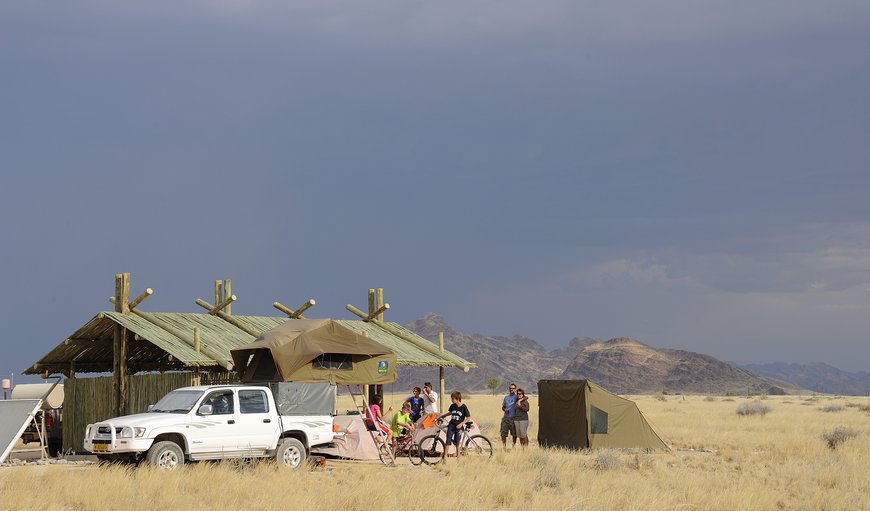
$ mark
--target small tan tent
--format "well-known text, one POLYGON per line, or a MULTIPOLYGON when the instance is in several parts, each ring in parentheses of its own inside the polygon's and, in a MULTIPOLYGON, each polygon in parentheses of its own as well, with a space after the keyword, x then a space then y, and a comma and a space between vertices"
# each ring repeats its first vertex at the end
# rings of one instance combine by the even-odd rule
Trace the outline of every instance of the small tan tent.
POLYGON ((539 400, 539 444, 544 447, 591 448, 617 448, 670 449, 648 423, 634 402, 611 393, 588 380, 542 380, 538 382, 539 400))
POLYGON ((362 336, 330 319, 292 319, 260 335, 256 341, 231 350, 234 365, 242 381, 274 381, 329 382, 335 384, 381 384, 396 381, 396 355, 392 350, 366 337, 362 336))

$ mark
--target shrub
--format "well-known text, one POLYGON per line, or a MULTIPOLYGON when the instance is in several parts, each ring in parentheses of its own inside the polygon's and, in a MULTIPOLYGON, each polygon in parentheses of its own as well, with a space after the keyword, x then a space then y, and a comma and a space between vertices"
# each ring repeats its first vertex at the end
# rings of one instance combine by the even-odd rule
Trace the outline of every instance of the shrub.
POLYGON ((544 487, 551 488, 558 488, 561 482, 558 471, 549 466, 543 466, 540 470, 536 481, 538 488, 544 487))
POLYGON ((709 402, 715 402, 716 400, 716 398, 712 396, 706 396, 704 399, 704 401, 709 402))
POLYGON ((860 433, 859 431, 853 428, 844 426, 840 426, 831 431, 821 434, 822 439, 826 441, 829 448, 833 450, 837 448, 841 444, 846 441, 857 437, 860 433))
POLYGON ((664 394, 660 394, 656 396, 656 399, 660 401, 667 401, 667 399, 664 394))
POLYGON ((858 409, 864 412, 870 412, 870 405, 860 405, 858 409))
POLYGON ((537 450, 530 453, 529 460, 532 465, 538 467, 545 467, 549 465, 550 461, 550 456, 546 450, 537 450))
POLYGON ((840 412, 846 409, 844 406, 839 404, 829 404, 819 408, 820 411, 828 413, 840 412))
POLYGON ((758 415, 763 416, 771 411, 771 407, 761 402, 755 401, 756 402, 745 403, 739 406, 736 411, 737 414, 742 416, 753 415, 758 415))
POLYGON ((616 469, 622 465, 622 460, 614 450, 606 449, 596 451, 593 468, 600 471, 616 469))

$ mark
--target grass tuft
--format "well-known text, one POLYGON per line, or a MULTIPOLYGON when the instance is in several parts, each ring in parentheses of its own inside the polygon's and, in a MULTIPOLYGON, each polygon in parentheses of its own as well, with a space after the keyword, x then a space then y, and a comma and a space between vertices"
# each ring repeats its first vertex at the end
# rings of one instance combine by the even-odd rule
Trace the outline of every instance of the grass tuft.
POLYGON ((616 451, 608 449, 597 450, 593 464, 593 469, 600 471, 612 470, 620 468, 623 464, 621 459, 616 451))
POLYGON ((760 402, 756 401, 755 402, 745 403, 738 406, 736 413, 741 416, 747 416, 756 415, 763 416, 767 414, 772 410, 770 406, 760 402))
POLYGON ((828 413, 840 412, 845 410, 845 406, 838 404, 831 404, 823 406, 818 409, 823 412, 828 413))
POLYGON ((822 439, 826 441, 828 447, 832 450, 834 450, 841 444, 860 435, 860 431, 854 428, 843 426, 839 426, 830 431, 826 432, 821 435, 822 439))

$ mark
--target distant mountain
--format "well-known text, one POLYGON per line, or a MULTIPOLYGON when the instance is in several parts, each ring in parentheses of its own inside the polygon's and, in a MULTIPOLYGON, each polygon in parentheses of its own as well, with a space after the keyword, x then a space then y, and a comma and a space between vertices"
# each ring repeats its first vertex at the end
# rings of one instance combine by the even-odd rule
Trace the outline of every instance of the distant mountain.
MULTIPOLYGON (((465 373, 456 369, 448 369, 444 372, 448 390, 485 390, 488 378, 495 377, 501 381, 501 390, 505 389, 508 383, 513 382, 524 388, 535 389, 539 379, 559 377, 572 359, 586 346, 597 341, 585 338, 575 338, 565 347, 551 352, 532 339, 521 336, 504 337, 465 333, 458 331, 444 321, 439 315, 430 313, 406 327, 425 338, 437 342, 439 332, 444 332, 445 349, 477 364, 478 368, 465 373)), ((410 368, 401 369, 396 386, 405 389, 411 386, 421 386, 424 381, 438 381, 438 368, 410 368)))
POLYGON ((832 394, 847 395, 870 395, 870 373, 864 372, 855 373, 844 371, 824 363, 793 364, 777 362, 764 364, 748 364, 740 366, 757 374, 781 380, 813 391, 832 394))
POLYGON ((586 346, 575 358, 562 374, 563 378, 581 379, 587 378, 616 393, 633 394, 662 392, 675 393, 752 394, 784 394, 799 390, 789 385, 767 379, 707 355, 681 350, 657 349, 631 338, 616 338, 605 342, 599 342, 586 346))
MULTIPOLYGON (((477 364, 478 368, 465 373, 455 369, 445 370, 446 390, 478 391, 485 390, 487 380, 493 376, 501 381, 499 391, 504 391, 511 381, 528 390, 536 389, 538 380, 548 378, 588 378, 610 390, 620 393, 684 392, 726 394, 777 394, 801 391, 789 384, 764 378, 709 356, 686 351, 656 349, 632 339, 620 338, 604 342, 584 337, 576 337, 564 348, 548 350, 534 340, 523 336, 502 337, 463 333, 448 325, 440 315, 430 313, 406 327, 425 338, 437 342, 438 332, 444 332, 446 349, 477 364)), ((438 369, 428 368, 402 368, 397 382, 392 385, 392 389, 406 389, 412 386, 422 386, 424 381, 437 382, 438 369)))

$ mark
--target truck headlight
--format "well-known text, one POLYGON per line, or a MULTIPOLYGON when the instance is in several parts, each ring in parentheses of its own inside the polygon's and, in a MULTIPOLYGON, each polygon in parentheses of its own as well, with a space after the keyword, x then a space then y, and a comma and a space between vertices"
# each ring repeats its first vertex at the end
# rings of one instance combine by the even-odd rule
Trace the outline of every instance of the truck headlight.
POLYGON ((133 428, 134 436, 138 438, 143 437, 145 434, 146 428, 142 427, 135 427, 133 428))
POLYGON ((133 436, 133 432, 132 428, 128 427, 124 427, 120 432, 118 435, 118 438, 130 438, 133 436))

